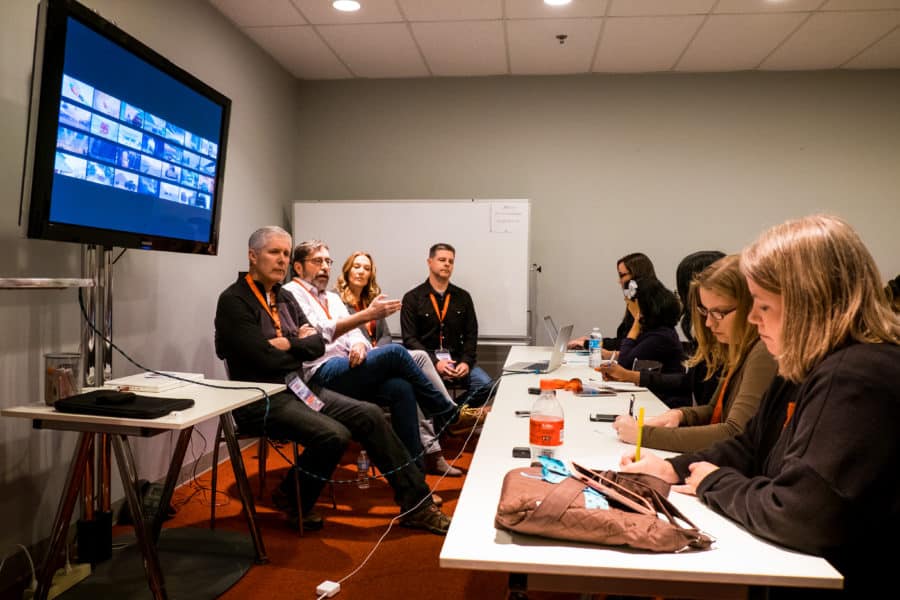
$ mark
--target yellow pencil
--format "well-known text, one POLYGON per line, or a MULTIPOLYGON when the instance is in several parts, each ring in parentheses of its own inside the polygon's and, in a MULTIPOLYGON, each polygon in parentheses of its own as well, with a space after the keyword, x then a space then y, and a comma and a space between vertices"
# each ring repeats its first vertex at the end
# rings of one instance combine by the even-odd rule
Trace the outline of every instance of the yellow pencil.
POLYGON ((637 427, 636 452, 635 450, 634 460, 639 462, 640 458, 640 454, 642 437, 642 430, 644 419, 644 407, 640 407, 639 409, 637 427))

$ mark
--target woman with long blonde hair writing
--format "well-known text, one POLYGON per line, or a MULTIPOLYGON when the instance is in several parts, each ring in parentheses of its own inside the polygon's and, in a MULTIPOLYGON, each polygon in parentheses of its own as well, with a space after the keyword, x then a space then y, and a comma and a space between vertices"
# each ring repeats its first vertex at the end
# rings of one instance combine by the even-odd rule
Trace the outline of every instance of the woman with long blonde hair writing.
MULTIPOLYGON (((770 229, 742 252, 741 266, 755 303, 749 317, 778 365, 778 375, 743 434, 715 444, 705 450, 664 460, 645 452, 636 463, 631 454, 622 457, 622 470, 652 473, 679 486, 673 489, 697 495, 702 501, 756 535, 801 552, 824 556, 845 576, 843 596, 850 598, 878 597, 896 561, 884 547, 900 533, 900 478, 897 473, 900 437, 900 318, 889 307, 876 263, 857 234, 845 221, 833 216, 819 215, 786 222, 770 229)), ((797 591, 788 591, 784 597, 795 598, 797 591)))

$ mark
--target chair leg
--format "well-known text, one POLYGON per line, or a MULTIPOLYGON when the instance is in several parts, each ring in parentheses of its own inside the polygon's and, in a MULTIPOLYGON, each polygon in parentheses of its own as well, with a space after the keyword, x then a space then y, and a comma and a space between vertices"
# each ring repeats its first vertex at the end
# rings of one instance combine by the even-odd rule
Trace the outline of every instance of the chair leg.
POLYGON ((210 529, 215 529, 216 507, 217 474, 218 468, 218 464, 219 450, 220 446, 223 441, 223 434, 221 420, 217 427, 213 452, 212 470, 211 477, 211 496, 210 519, 210 529))
POLYGON ((302 537, 304 533, 303 522, 303 512, 302 510, 299 472, 297 468, 297 465, 299 461, 299 451, 297 442, 292 442, 293 456, 294 463, 291 468, 293 471, 294 491, 298 517, 298 525, 299 535, 302 537))
POLYGON ((259 498, 262 499, 265 493, 266 475, 266 467, 269 441, 267 436, 261 436, 258 443, 258 460, 259 498))

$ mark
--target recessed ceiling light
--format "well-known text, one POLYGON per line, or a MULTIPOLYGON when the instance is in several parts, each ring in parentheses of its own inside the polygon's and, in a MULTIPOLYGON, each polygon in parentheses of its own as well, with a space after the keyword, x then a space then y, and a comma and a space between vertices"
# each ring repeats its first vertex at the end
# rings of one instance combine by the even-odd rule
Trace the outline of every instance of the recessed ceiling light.
POLYGON ((352 12, 360 10, 361 6, 359 2, 355 0, 335 0, 331 5, 337 10, 345 12, 352 12))
POLYGON ((568 4, 572 1, 570 0, 544 0, 544 3, 551 6, 560 6, 568 4))

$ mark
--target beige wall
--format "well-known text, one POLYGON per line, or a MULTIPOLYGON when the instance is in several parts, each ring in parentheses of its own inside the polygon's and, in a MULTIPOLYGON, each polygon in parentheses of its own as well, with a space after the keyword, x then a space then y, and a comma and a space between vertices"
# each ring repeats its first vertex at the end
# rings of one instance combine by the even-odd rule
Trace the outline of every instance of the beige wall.
MULTIPOLYGON (((201 372, 224 379, 225 373, 213 350, 213 318, 217 296, 246 264, 246 240, 255 227, 272 223, 287 225, 284 207, 294 197, 293 162, 296 82, 206 3, 198 0, 88 0, 84 3, 224 94, 233 102, 227 157, 219 254, 215 257, 129 250, 114 267, 114 335, 116 343, 141 362, 154 368, 201 372)), ((6 0, 0 4, 0 173, 0 276, 79 276, 79 245, 23 239, 16 229, 36 4, 33 0, 6 0)), ((32 430, 29 422, 5 418, 0 420, 0 556, 17 543, 29 544, 48 535, 76 434, 32 430)), ((0 406, 39 401, 43 352, 78 348, 79 316, 75 291, 0 291, 0 406)), ((152 480, 162 476, 175 438, 164 435, 134 445, 141 476, 152 480)), ((116 355, 113 375, 129 374, 138 370, 116 355)), ((196 433, 187 459, 210 450, 196 433)), ((201 427, 209 441, 214 433, 212 424, 201 427)))
MULTIPOLYGON (((900 248, 896 231, 900 218, 900 168, 900 71, 879 72, 765 73, 686 75, 548 77, 381 81, 304 82, 296 107, 301 119, 296 167, 298 199, 429 198, 531 198, 532 204, 531 258, 544 268, 537 285, 537 315, 552 314, 558 325, 573 321, 580 332, 598 324, 610 336, 623 314, 622 296, 616 291, 615 259, 631 251, 644 251, 653 259, 661 279, 674 288, 674 269, 683 256, 700 248, 738 252, 766 226, 814 211, 832 211, 845 217, 859 229, 887 278, 900 273, 900 248)), ((490 256, 467 256, 463 251, 456 260, 491 260, 490 256)), ((398 234, 415 223, 396 223, 398 234)), ((542 326, 538 327, 539 342, 548 343, 542 326)))

